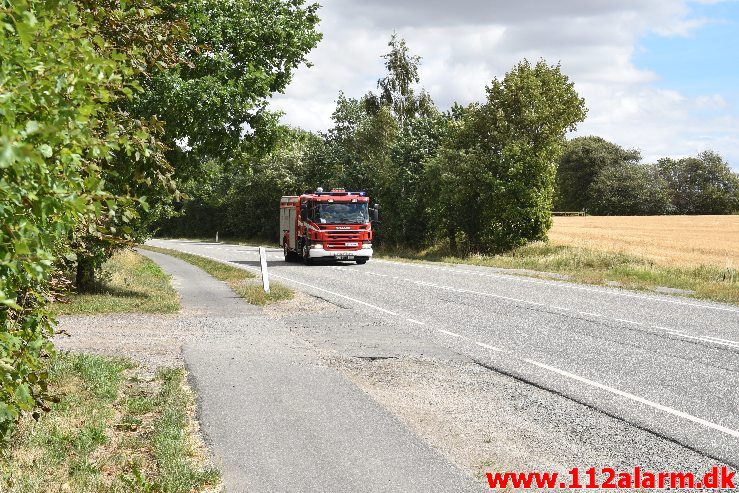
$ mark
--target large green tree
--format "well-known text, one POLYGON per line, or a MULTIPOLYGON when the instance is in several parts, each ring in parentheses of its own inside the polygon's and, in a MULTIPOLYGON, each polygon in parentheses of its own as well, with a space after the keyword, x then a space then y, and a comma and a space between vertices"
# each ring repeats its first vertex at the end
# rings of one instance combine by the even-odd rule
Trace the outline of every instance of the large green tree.
POLYGON ((591 186, 601 172, 606 169, 627 167, 638 163, 641 158, 639 151, 631 149, 625 149, 600 137, 594 136, 576 137, 567 142, 562 156, 559 162, 557 171, 555 209, 563 211, 580 211, 588 209, 599 198, 591 192, 591 186))
POLYGON ((78 234, 77 285, 79 289, 95 288, 94 272, 115 248, 132 240, 141 240, 158 220, 173 213, 169 201, 179 198, 178 182, 182 191, 194 193, 193 200, 202 202, 201 192, 192 183, 202 184, 204 176, 215 161, 225 168, 239 163, 233 158, 248 149, 258 154, 274 145, 279 136, 275 129, 275 115, 265 111, 267 98, 287 86, 295 69, 306 61, 305 56, 321 37, 316 29, 318 4, 307 5, 301 0, 189 0, 173 3, 162 0, 137 0, 147 3, 153 14, 143 22, 131 23, 132 18, 118 19, 108 14, 106 7, 116 0, 95 0, 93 10, 104 26, 103 34, 123 50, 142 55, 135 58, 141 68, 138 80, 141 90, 133 92, 120 108, 142 120, 156 122, 160 131, 158 137, 165 151, 162 156, 143 156, 161 169, 172 167, 151 179, 137 180, 126 154, 118 153, 115 166, 106 175, 106 182, 121 196, 147 196, 146 210, 129 206, 124 213, 103 218, 107 235, 78 234))
POLYGON ((319 19, 317 15, 318 4, 305 4, 304 0, 185 0, 178 4, 174 14, 188 23, 189 37, 181 47, 181 62, 145 81, 144 92, 137 97, 133 109, 138 115, 155 115, 165 122, 165 142, 171 147, 167 157, 175 165, 177 176, 199 173, 198 167, 204 158, 228 159, 230 154, 239 150, 243 142, 263 128, 265 108, 269 97, 285 89, 299 66, 307 63, 306 56, 322 37, 316 29, 319 19))
POLYGON ((643 164, 630 164, 628 165, 607 167, 600 171, 590 186, 590 199, 588 203, 588 212, 595 215, 619 215, 623 216, 644 215, 660 215, 672 213, 669 190, 666 182, 659 175, 653 165, 643 164))
POLYGON ((519 246, 529 241, 544 239, 551 224, 551 214, 556 166, 564 149, 566 132, 574 130, 577 123, 584 119, 586 112, 584 102, 558 66, 550 66, 541 60, 534 65, 525 60, 518 64, 501 80, 495 79, 487 89, 487 101, 483 104, 469 107, 452 128, 452 132, 439 155, 438 165, 449 178, 444 183, 452 191, 443 191, 440 199, 446 200, 445 210, 452 227, 457 224, 470 248, 482 252, 496 252, 519 246))
POLYGON ((706 151, 697 156, 675 160, 667 158, 659 161, 657 167, 660 177, 665 180, 669 189, 670 197, 675 213, 691 215, 700 214, 728 214, 739 211, 739 175, 731 171, 728 165, 721 156, 714 152, 706 151))

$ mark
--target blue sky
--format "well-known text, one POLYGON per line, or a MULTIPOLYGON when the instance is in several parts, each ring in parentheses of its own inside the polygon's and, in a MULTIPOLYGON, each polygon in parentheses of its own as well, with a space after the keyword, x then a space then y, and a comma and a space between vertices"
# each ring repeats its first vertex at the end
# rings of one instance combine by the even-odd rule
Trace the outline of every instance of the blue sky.
POLYGON ((640 149, 644 161, 694 155, 708 149, 718 152, 739 172, 739 0, 516 0, 372 0, 319 0, 323 40, 308 57, 314 66, 300 68, 286 92, 273 98, 272 109, 284 111, 283 122, 315 131, 328 130, 339 90, 351 97, 360 97, 372 89, 384 70, 380 56, 387 52, 387 42, 393 31, 405 38, 412 53, 421 56, 420 81, 442 111, 456 102, 464 104, 485 99, 485 88, 495 76, 500 78, 521 58, 559 63, 584 98, 590 113, 573 135, 598 135, 627 148, 640 149))
POLYGON ((693 96, 698 96, 711 93, 720 94, 736 103, 739 92, 739 2, 724 2, 713 4, 694 3, 689 5, 690 16, 706 23, 684 36, 661 36, 656 33, 651 33, 639 40, 634 59, 635 66, 654 71, 659 77, 658 85, 668 89, 674 89, 693 96))

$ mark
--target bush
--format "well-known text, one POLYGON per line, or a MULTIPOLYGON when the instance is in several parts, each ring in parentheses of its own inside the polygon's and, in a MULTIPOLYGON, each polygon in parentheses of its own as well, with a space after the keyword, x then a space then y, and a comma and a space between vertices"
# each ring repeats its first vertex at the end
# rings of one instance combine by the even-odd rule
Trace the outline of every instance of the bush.
POLYGON ((49 299, 54 295, 54 269, 62 260, 75 261, 70 245, 84 224, 86 234, 93 233, 103 210, 113 214, 117 199, 105 190, 105 164, 117 152, 146 153, 149 133, 113 107, 115 101, 130 94, 133 86, 125 82, 136 73, 121 53, 113 50, 97 31, 95 13, 72 0, 15 0, 0 2, 0 88, 0 318, 0 437, 7 437, 19 414, 44 405, 47 375, 47 358, 51 352, 52 321, 45 309, 49 299))

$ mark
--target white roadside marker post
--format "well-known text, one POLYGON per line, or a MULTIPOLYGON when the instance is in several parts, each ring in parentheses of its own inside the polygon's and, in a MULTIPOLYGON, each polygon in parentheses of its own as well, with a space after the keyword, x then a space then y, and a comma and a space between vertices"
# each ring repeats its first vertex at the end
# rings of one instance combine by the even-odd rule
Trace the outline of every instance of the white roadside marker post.
POLYGON ((216 232, 215 241, 217 244, 219 241, 219 234, 220 233, 216 232))
POLYGON ((268 272, 267 269, 267 256, 265 248, 260 246, 259 248, 259 252, 262 278, 264 291, 268 294, 270 292, 268 272))

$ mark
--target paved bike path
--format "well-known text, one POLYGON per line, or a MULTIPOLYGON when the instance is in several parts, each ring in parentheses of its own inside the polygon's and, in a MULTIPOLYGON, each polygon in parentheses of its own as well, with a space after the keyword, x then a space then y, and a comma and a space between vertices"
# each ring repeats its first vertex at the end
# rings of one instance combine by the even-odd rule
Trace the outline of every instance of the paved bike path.
POLYGON ((261 310, 238 299, 228 287, 194 266, 165 255, 141 251, 169 273, 182 296, 183 316, 179 323, 198 324, 209 336, 183 346, 184 360, 198 396, 200 424, 223 475, 228 492, 255 491, 348 491, 447 492, 484 491, 483 482, 469 477, 410 431, 393 416, 338 372, 322 363, 316 351, 275 320, 262 315, 261 310))

